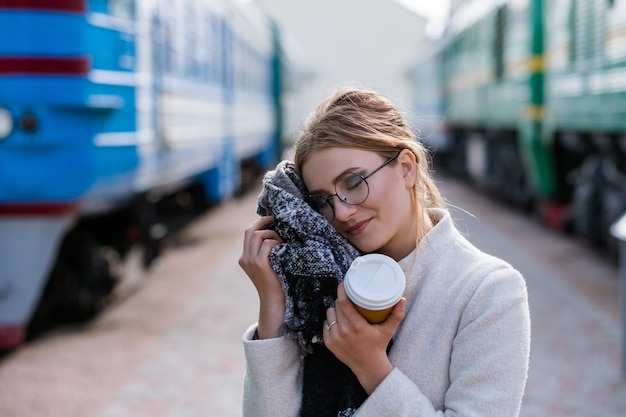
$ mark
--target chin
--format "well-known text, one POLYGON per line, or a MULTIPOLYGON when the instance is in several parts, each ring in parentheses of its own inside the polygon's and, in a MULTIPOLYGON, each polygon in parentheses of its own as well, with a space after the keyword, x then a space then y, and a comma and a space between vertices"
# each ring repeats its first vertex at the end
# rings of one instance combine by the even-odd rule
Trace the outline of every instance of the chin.
POLYGON ((378 251, 381 247, 382 246, 364 244, 361 242, 350 241, 360 252, 365 253, 371 253, 378 252, 378 251))

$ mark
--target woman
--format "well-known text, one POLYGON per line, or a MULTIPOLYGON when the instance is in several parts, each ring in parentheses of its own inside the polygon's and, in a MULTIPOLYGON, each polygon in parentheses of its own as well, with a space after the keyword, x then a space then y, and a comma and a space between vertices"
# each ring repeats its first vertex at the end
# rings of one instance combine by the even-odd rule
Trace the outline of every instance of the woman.
MULTIPOLYGON (((506 262, 481 252, 458 233, 430 174, 426 150, 415 138, 392 103, 375 92, 351 88, 340 90, 323 102, 308 120, 295 146, 294 164, 310 195, 308 199, 339 233, 362 253, 380 253, 390 256, 400 264, 407 278, 405 295, 384 323, 371 325, 359 314, 339 283, 335 307, 328 308, 321 332, 325 347, 353 373, 366 395, 356 408, 340 409, 333 415, 384 416, 518 416, 527 375, 530 339, 530 323, 525 283, 521 275, 506 262)), ((264 215, 246 230, 240 264, 258 290, 260 304, 259 320, 243 335, 247 364, 244 389, 244 415, 267 416, 317 415, 314 404, 302 402, 310 395, 302 384, 303 362, 295 341, 282 334, 281 328, 285 315, 285 292, 268 258, 274 247, 284 243, 280 235, 269 227, 274 218, 264 215)))

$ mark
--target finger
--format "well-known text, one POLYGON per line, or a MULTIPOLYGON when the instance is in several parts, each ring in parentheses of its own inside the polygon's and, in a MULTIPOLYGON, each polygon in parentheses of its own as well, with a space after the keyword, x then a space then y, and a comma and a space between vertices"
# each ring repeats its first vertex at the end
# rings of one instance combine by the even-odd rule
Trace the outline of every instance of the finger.
POLYGON ((322 336, 326 341, 330 340, 330 336, 332 327, 337 326, 336 308, 331 307, 327 309, 327 319, 323 323, 322 332, 322 336))
POLYGON ((385 321, 382 325, 386 328, 393 334, 396 330, 399 325, 405 317, 405 309, 406 299, 402 297, 395 306, 390 315, 385 321))
POLYGON ((346 295, 344 283, 343 281, 339 283, 337 289, 337 298, 344 297, 348 298, 347 297, 347 293, 346 295))
POLYGON ((252 235, 252 240, 256 242, 260 246, 267 241, 270 241, 267 243, 272 243, 272 247, 275 243, 273 242, 282 243, 282 239, 280 237, 275 231, 271 230, 259 230, 252 235))
POLYGON ((283 242, 279 239, 268 238, 263 240, 260 246, 258 254, 262 257, 265 258, 269 257, 270 252, 273 247, 278 245, 282 243, 283 242))
POLYGON ((336 309, 337 308, 331 307, 327 309, 326 318, 327 316, 327 324, 337 320, 336 309))
POLYGON ((248 272, 250 272, 258 268, 265 269, 269 267, 269 257, 271 249, 275 246, 282 243, 282 241, 276 233, 270 230, 259 230, 252 234, 248 234, 244 240, 242 255, 239 259, 239 265, 248 272))
POLYGON ((259 218, 249 225, 244 234, 246 240, 251 239, 252 235, 259 231, 264 230, 268 230, 267 228, 274 220, 273 216, 264 216, 259 218))
POLYGON ((260 228, 265 228, 274 222, 274 217, 272 216, 261 216, 258 220, 257 218, 257 223, 262 227, 260 228))
POLYGON ((337 319, 339 322, 352 323, 357 323, 364 319, 356 309, 351 301, 346 294, 343 282, 338 285, 337 291, 336 310, 337 319))
POLYGON ((246 235, 244 239, 244 253, 248 255, 253 257, 259 254, 265 242, 268 241, 269 247, 265 250, 267 251, 273 246, 277 244, 282 243, 280 236, 274 231, 270 230, 256 230, 246 235))

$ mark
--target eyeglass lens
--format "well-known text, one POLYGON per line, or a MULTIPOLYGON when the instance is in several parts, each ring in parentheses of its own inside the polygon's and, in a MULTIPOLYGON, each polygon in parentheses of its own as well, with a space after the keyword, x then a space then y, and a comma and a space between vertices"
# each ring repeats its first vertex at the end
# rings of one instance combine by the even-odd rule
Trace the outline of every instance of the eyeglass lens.
POLYGON ((336 194, 325 197, 319 196, 311 196, 319 212, 331 221, 334 217, 334 197, 338 197, 342 202, 351 205, 357 205, 362 203, 367 199, 369 192, 368 184, 364 177, 356 173, 347 173, 338 178, 335 187, 336 194))
POLYGON ((367 179, 387 165, 392 161, 398 157, 399 153, 390 158, 377 168, 366 176, 353 172, 348 172, 336 179, 335 186, 335 194, 324 197, 322 196, 310 196, 315 208, 325 217, 330 221, 334 220, 335 215, 334 210, 335 204, 333 199, 337 196, 343 203, 351 205, 358 205, 364 202, 367 198, 369 194, 369 187, 367 179))

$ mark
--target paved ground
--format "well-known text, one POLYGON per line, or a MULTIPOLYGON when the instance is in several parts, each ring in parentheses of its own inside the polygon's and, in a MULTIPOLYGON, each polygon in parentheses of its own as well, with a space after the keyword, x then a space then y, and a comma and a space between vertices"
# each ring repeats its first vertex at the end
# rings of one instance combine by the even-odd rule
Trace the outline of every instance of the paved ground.
MULTIPOLYGON (((254 218, 255 194, 250 194, 245 199, 223 205, 195 223, 166 253, 157 268, 144 275, 133 273, 136 278, 128 287, 136 289, 89 326, 59 330, 20 349, 0 362, 0 417, 240 417, 241 380, 244 367, 240 338, 243 331, 255 318, 258 306, 254 290, 237 266, 243 230, 254 218)), ((621 329, 619 300, 617 294, 617 269, 582 243, 542 229, 536 221, 513 213, 474 193, 455 181, 443 179, 441 184, 449 201, 473 213, 475 217, 455 208, 454 215, 459 225, 478 246, 508 260, 525 274, 529 289, 533 332, 530 374, 521 417, 565 416, 569 417, 626 416, 626 381, 621 376, 621 329)))
POLYGON ((182 417, 194 416, 215 417, 240 417, 241 381, 244 369, 241 334, 256 317, 257 304, 255 292, 237 265, 243 230, 254 218, 254 196, 250 195, 245 201, 229 203, 215 210, 199 221, 178 243, 187 243, 170 249, 155 270, 145 276, 139 289, 87 328, 64 329, 25 347, 6 359, 0 366, 0 417, 182 417))
POLYGON ((538 222, 527 217, 513 214, 489 199, 477 198, 472 191, 452 180, 443 180, 442 185, 448 199, 471 212, 471 215, 460 210, 454 210, 459 223, 473 242, 488 252, 506 259, 524 274, 528 285, 532 332, 530 371, 521 417, 567 416, 586 417, 602 416, 607 417, 626 416, 626 380, 621 376, 622 332, 621 313, 618 292, 618 269, 586 244, 542 228, 538 222))

